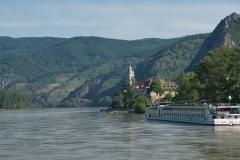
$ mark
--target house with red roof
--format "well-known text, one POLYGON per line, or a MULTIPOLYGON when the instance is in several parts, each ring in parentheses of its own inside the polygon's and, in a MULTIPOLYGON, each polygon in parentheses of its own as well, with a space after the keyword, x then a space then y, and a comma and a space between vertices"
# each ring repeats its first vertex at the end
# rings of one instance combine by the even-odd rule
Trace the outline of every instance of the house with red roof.
POLYGON ((157 93, 153 92, 153 91, 148 94, 147 93, 147 89, 150 88, 151 83, 155 80, 150 79, 150 80, 141 81, 137 81, 135 84, 136 91, 137 95, 142 94, 148 97, 153 103, 161 98, 164 98, 166 94, 171 93, 173 97, 174 95, 175 97, 175 93, 174 90, 178 88, 178 86, 176 82, 166 82, 162 79, 159 80, 160 83, 162 87, 163 88, 165 89, 165 93, 162 95, 161 96, 157 93))

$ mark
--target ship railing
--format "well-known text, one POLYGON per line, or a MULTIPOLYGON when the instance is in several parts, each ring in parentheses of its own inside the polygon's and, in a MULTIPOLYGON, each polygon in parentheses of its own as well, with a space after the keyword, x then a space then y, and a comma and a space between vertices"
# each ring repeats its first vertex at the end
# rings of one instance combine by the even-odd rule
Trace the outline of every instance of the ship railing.
POLYGON ((169 105, 172 106, 206 106, 210 104, 211 104, 209 100, 201 100, 200 103, 196 103, 196 101, 194 100, 181 100, 183 101, 178 101, 174 104, 169 105))
POLYGON ((239 114, 239 111, 238 110, 235 110, 231 111, 217 111, 214 113, 219 114, 226 114, 224 115, 229 114, 239 114))
POLYGON ((217 107, 223 106, 221 107, 228 106, 239 106, 239 104, 235 103, 213 103, 214 106, 219 106, 217 107))
POLYGON ((207 104, 170 104, 167 106, 205 106, 209 104, 207 104))

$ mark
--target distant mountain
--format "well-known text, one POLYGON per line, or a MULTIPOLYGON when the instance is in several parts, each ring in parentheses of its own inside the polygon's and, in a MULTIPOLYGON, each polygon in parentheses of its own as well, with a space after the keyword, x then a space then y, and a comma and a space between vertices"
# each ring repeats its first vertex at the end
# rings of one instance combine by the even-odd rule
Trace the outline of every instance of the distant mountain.
POLYGON ((213 50, 220 47, 221 46, 228 46, 239 45, 240 43, 240 15, 233 12, 235 13, 233 13, 222 20, 220 22, 213 31, 211 35, 202 43, 200 51, 198 53, 187 68, 186 71, 195 71, 196 69, 196 64, 197 64, 202 60, 203 60, 205 56, 206 56, 208 51, 213 50))
POLYGON ((183 37, 182 39, 176 42, 153 55, 151 56, 143 62, 138 65, 136 71, 136 79, 138 80, 153 79, 163 79, 167 81, 172 81, 176 79, 180 72, 184 70, 190 63, 198 53, 202 43, 202 42, 211 34, 208 33, 204 34, 200 34, 188 36, 183 37))

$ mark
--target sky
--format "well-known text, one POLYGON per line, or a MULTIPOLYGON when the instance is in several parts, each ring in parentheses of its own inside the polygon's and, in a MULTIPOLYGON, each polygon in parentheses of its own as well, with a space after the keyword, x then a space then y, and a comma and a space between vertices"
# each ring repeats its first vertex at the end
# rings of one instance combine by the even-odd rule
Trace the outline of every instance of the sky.
POLYGON ((93 36, 116 39, 128 40, 132 40, 148 38, 160 38, 164 39, 173 38, 202 33, 207 33, 212 32, 219 22, 224 18, 234 12, 240 14, 240 0, 0 0, 0 36, 9 36, 14 38, 23 37, 56 37, 69 38, 79 36, 93 36))

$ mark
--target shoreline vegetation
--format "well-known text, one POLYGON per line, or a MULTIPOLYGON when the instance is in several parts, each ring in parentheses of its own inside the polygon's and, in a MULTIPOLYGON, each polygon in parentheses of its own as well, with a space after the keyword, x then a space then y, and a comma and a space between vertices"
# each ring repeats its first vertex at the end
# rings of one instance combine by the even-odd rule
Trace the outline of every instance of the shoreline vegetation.
MULTIPOLYGON (((111 109, 109 109, 111 113, 115 113, 123 111, 130 113, 145 113, 146 106, 153 103, 145 94, 137 94, 137 90, 134 84, 137 82, 135 80, 133 76, 133 78, 126 82, 127 83, 123 85, 122 90, 123 91, 118 91, 114 93, 114 95, 111 106, 109 108, 111 109)), ((155 80, 151 83, 150 88, 147 89, 147 94, 154 92, 160 95, 164 94, 165 90, 162 87, 159 81, 155 80)), ((169 97, 171 98, 166 101, 172 101, 172 97, 169 97)), ((165 101, 167 99, 161 99, 165 101)))
POLYGON ((18 109, 26 109, 30 106, 31 102, 31 98, 30 97, 27 93, 19 92, 11 92, 3 90, 0 90, 0 110, 18 109))

